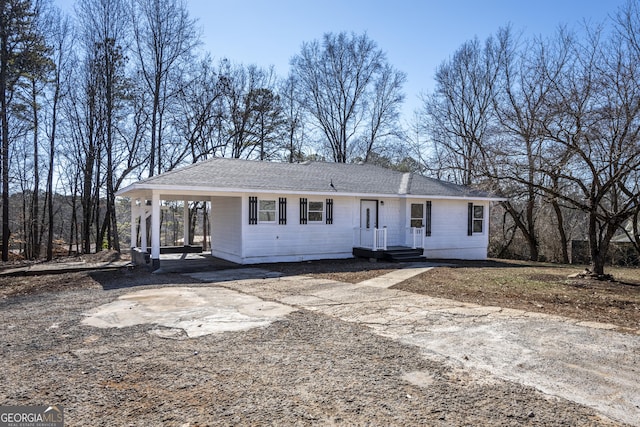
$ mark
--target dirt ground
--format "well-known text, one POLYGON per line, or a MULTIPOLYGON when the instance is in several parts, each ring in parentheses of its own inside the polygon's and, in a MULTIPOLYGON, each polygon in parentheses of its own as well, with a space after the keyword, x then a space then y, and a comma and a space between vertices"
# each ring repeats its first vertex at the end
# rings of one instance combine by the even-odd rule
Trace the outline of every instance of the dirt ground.
POLYGON ((640 329, 640 269, 628 268, 608 268, 616 280, 612 281, 602 281, 570 276, 583 271, 582 267, 535 263, 490 260, 485 262, 457 262, 449 267, 439 267, 395 286, 393 288, 427 295, 483 305, 506 307, 568 317, 580 320, 607 323, 619 326, 622 330, 627 329, 636 330, 640 329))
MULTIPOLYGON (((598 416, 593 410, 565 400, 548 396, 531 388, 503 380, 480 381, 463 371, 427 358, 415 348, 374 334, 367 327, 301 309, 264 328, 189 338, 165 339, 155 332, 160 326, 142 325, 118 329, 98 329, 79 324, 85 313, 136 288, 179 285, 208 286, 182 275, 156 275, 137 269, 120 270, 0 279, 0 402, 5 405, 61 404, 64 408, 66 425, 158 425, 181 426, 223 425, 409 425, 598 426, 621 425, 598 416)), ((277 269, 287 275, 303 274, 354 283, 391 271, 394 265, 334 261, 279 265, 277 269)))
MULTIPOLYGON (((600 281, 581 278, 567 278, 573 273, 582 271, 582 267, 497 260, 478 262, 442 260, 447 266, 434 269, 395 286, 393 288, 417 293, 479 304, 519 309, 617 325, 623 329, 640 329, 640 269, 626 268, 610 268, 617 281, 600 281)), ((126 283, 130 286, 175 283, 184 283, 186 277, 176 274, 151 275, 145 270, 128 270, 119 271, 68 273, 56 275, 5 277, 0 276, 0 298, 16 295, 77 289, 102 289, 101 283, 126 283)), ((304 275, 349 283, 356 283, 385 274, 398 268, 398 264, 383 262, 372 263, 361 259, 314 261, 295 263, 262 264, 257 267, 280 272, 286 275, 304 275)), ((112 261, 120 257, 111 251, 84 257, 87 262, 112 261)))

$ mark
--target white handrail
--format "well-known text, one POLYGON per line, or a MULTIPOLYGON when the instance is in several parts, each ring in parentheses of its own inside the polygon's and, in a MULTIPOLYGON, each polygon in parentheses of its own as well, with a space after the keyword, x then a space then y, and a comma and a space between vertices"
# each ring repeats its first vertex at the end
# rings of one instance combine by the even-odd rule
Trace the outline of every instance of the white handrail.
POLYGON ((369 248, 374 251, 387 249, 387 229, 385 228, 380 229, 376 228, 356 228, 354 230, 354 245, 358 247, 369 248))
POLYGON ((387 248, 387 229, 385 228, 380 229, 376 228, 374 228, 374 242, 373 249, 374 251, 381 250, 386 250, 387 248))
POLYGON ((410 227, 409 230, 410 237, 411 243, 413 249, 420 248, 424 248, 424 228, 420 227, 410 227))

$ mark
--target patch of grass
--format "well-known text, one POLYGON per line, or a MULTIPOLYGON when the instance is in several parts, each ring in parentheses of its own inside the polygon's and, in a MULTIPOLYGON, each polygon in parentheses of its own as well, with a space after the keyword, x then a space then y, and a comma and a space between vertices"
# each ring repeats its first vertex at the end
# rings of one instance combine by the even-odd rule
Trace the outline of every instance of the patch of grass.
POLYGON ((594 321, 613 324, 623 328, 640 330, 640 269, 612 267, 606 271, 615 277, 616 281, 601 281, 585 278, 568 278, 569 274, 581 272, 584 267, 525 262, 490 260, 486 262, 459 262, 449 267, 439 267, 395 286, 394 288, 412 292, 484 305, 500 306, 569 317, 584 321, 594 321))

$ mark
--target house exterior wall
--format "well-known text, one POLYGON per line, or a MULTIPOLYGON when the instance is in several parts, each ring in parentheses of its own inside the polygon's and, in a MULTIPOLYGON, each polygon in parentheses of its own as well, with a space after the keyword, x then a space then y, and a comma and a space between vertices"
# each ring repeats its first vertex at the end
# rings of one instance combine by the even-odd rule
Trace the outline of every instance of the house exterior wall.
MULTIPOLYGON (((360 197, 333 197, 333 224, 326 224, 326 196, 306 196, 307 202, 324 201, 323 221, 319 223, 309 221, 305 224, 300 224, 300 196, 273 194, 247 194, 237 197, 213 197, 211 221, 212 227, 212 255, 234 262, 245 264, 276 262, 291 262, 320 259, 351 258, 353 246, 358 246, 354 238, 360 226, 360 200, 378 200, 378 228, 387 228, 387 246, 411 246, 409 235, 411 203, 423 203, 431 199, 389 198, 371 199, 360 197), (249 224, 249 196, 256 197, 260 200, 274 200, 279 210, 279 199, 286 196, 286 224, 279 224, 277 210, 274 223, 249 224)), ((488 227, 489 201, 475 201, 474 205, 483 206, 484 212, 483 230, 479 233, 467 234, 469 200, 450 200, 432 199, 431 235, 424 238, 424 255, 428 258, 475 259, 486 259, 489 233, 488 227)))
POLYGON ((279 224, 278 219, 280 214, 276 213, 276 221, 272 223, 265 223, 249 224, 248 212, 249 208, 248 198, 252 195, 243 196, 243 213, 242 236, 244 244, 242 250, 242 263, 249 264, 271 262, 288 262, 321 259, 335 259, 352 257, 353 239, 353 213, 354 199, 350 197, 333 197, 333 224, 326 224, 326 196, 306 196, 307 202, 319 201, 323 202, 324 209, 322 222, 315 223, 309 220, 306 224, 300 224, 300 197, 290 195, 286 196, 275 194, 254 195, 260 200, 274 200, 278 206, 279 198, 286 197, 286 224, 279 224))
MULTIPOLYGON (((424 255, 428 258, 461 259, 486 259, 489 233, 489 201, 457 200, 432 200, 431 227, 431 236, 424 237, 424 255), (484 216, 482 232, 476 232, 469 236, 467 232, 468 216, 468 205, 471 201, 475 206, 484 206, 484 216)), ((409 221, 410 203, 425 203, 427 199, 407 200, 406 221, 409 221)))
POLYGON ((379 220, 378 227, 382 228, 386 227, 387 231, 387 242, 388 246, 393 246, 404 245, 405 224, 404 223, 404 206, 407 204, 402 200, 398 198, 384 198, 379 200, 378 207, 378 212, 379 220))
POLYGON ((243 224, 242 219, 243 201, 241 197, 212 197, 211 202, 211 251, 212 255, 224 259, 234 262, 242 262, 242 232, 243 224))

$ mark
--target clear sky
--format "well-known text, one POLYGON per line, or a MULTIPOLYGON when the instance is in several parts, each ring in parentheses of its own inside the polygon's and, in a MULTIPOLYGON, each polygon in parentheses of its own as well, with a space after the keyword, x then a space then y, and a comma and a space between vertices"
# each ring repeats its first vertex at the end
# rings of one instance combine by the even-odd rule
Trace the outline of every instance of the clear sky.
MULTIPOLYGON (((464 42, 477 36, 481 41, 509 23, 515 31, 523 31, 526 36, 540 35, 551 36, 561 23, 575 28, 584 20, 599 24, 627 0, 371 0, 186 0, 191 16, 197 18, 202 31, 204 49, 216 59, 225 57, 234 62, 265 67, 273 65, 280 76, 288 74, 290 58, 298 53, 303 42, 321 38, 324 33, 346 31, 361 34, 365 32, 385 52, 390 63, 407 74, 405 117, 419 106, 418 95, 433 88, 434 69, 464 42)), ((62 7, 69 10, 73 0, 54 0, 62 7)))

